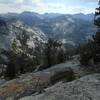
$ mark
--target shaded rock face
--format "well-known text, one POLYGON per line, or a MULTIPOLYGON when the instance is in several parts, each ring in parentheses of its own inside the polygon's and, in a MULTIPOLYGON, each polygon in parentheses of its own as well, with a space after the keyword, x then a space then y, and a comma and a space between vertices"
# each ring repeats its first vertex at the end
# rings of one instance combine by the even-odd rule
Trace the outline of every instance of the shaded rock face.
POLYGON ((89 75, 79 79, 72 82, 66 83, 61 83, 63 82, 58 83, 55 85, 49 88, 45 89, 45 92, 44 93, 39 95, 26 97, 19 100, 100 100, 100 74, 92 74, 94 75, 89 75))
POLYGON ((7 24, 6 21, 1 18, 0 19, 0 49, 4 49, 8 50, 10 47, 10 42, 9 33, 9 29, 7 24))
POLYGON ((0 34, 5 35, 6 35, 10 32, 9 31, 6 23, 7 22, 1 19, 0 20, 0 34))
POLYGON ((6 25, 6 24, 4 20, 0 19, 0 26, 4 25, 5 27, 6 25))

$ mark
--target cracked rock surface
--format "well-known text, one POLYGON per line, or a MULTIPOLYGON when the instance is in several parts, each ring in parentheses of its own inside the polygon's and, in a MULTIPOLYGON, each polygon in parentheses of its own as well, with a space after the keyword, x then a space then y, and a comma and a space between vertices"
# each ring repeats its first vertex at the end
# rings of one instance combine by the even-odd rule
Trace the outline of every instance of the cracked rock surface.
POLYGON ((21 100, 100 100, 100 74, 91 74, 93 75, 88 75, 86 76, 71 82, 65 83, 60 82, 49 88, 45 89, 45 92, 39 95, 34 96, 30 96, 20 99, 21 100))

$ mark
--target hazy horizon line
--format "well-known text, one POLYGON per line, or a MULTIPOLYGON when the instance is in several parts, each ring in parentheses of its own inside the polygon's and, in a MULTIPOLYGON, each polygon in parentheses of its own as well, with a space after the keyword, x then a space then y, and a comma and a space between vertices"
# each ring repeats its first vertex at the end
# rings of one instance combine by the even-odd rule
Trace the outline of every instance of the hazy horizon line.
POLYGON ((58 12, 60 13, 56 12, 47 12, 41 13, 33 11, 24 11, 20 12, 12 12, 0 13, 1 14, 21 14, 26 12, 29 13, 27 12, 32 13, 36 13, 41 15, 48 14, 63 14, 64 15, 69 14, 73 15, 74 14, 84 14, 85 15, 90 14, 94 14, 94 12, 86 13, 81 12, 73 13, 64 13, 58 12))

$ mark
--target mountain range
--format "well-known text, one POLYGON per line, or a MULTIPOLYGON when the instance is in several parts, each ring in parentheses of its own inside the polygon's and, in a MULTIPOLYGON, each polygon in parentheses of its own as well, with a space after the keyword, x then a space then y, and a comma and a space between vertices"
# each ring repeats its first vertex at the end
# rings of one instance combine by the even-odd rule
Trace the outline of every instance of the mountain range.
POLYGON ((30 38, 28 42, 29 42, 28 44, 33 47, 34 41, 36 38, 40 41, 42 42, 46 42, 48 38, 52 38, 63 42, 65 44, 69 44, 74 46, 77 44, 81 43, 86 42, 89 37, 90 39, 92 35, 95 34, 96 30, 96 26, 95 28, 93 21, 94 19, 94 15, 93 13, 89 14, 85 14, 81 13, 77 14, 68 14, 50 13, 40 14, 33 12, 23 12, 19 14, 15 13, 0 14, 0 47, 3 48, 10 48, 12 42, 15 37, 16 39, 16 34, 19 34, 19 36, 22 32, 22 30, 26 31, 30 38))

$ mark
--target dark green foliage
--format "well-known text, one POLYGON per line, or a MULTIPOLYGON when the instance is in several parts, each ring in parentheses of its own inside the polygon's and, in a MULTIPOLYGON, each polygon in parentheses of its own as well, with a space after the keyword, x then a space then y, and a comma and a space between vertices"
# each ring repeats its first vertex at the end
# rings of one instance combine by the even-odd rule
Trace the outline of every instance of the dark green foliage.
POLYGON ((43 52, 44 47, 43 43, 41 43, 36 37, 34 44, 35 42, 35 46, 33 51, 34 59, 35 63, 34 61, 35 65, 39 65, 43 63, 43 54, 44 50, 43 52))
POLYGON ((100 3, 98 8, 96 8, 96 9, 94 21, 94 23, 98 28, 97 33, 96 31, 96 35, 93 36, 93 38, 95 42, 95 53, 94 51, 95 55, 94 60, 96 64, 100 63, 100 17, 97 16, 100 16, 100 3))
POLYGON ((22 74, 26 72, 32 71, 36 68, 34 68, 35 63, 34 65, 33 53, 33 49, 29 48, 28 47, 27 42, 29 38, 26 32, 23 30, 22 33, 23 34, 17 35, 17 39, 13 39, 15 40, 13 41, 11 50, 3 52, 3 54, 5 54, 8 58, 9 59, 9 63, 7 65, 6 73, 5 77, 9 77, 10 79, 14 78, 17 74, 22 74), (17 41, 21 42, 20 43, 20 45, 18 45, 17 41))
POLYGON ((94 36, 93 34, 93 41, 89 41, 88 43, 83 46, 81 54, 81 62, 80 60, 81 64, 86 65, 87 65, 89 60, 92 59, 93 59, 94 63, 94 64, 98 65, 100 62, 100 17, 99 18, 97 18, 99 14, 99 17, 100 15, 100 4, 98 8, 96 8, 96 9, 94 21, 94 23, 98 28, 98 30, 94 36))
POLYGON ((54 84, 59 81, 64 80, 68 82, 75 80, 76 76, 75 78, 75 74, 72 69, 68 68, 70 69, 67 69, 65 72, 65 70, 58 72, 55 73, 51 78, 51 83, 54 84))
POLYGON ((95 53, 94 59, 95 63, 99 63, 100 61, 100 30, 98 30, 98 33, 97 31, 95 36, 93 36, 93 38, 95 42, 95 50, 94 55, 95 53))
POLYGON ((13 41, 11 50, 7 51, 4 52, 4 54, 8 57, 9 61, 9 64, 8 62, 7 67, 5 77, 9 77, 11 79, 15 77, 16 75, 23 74, 27 72, 30 72, 35 70, 36 68, 35 66, 39 65, 42 67, 39 69, 44 69, 51 66, 65 61, 66 59, 65 53, 64 51, 64 47, 63 47, 61 42, 51 39, 49 39, 47 43, 44 43, 44 44, 40 42, 37 38, 34 41, 35 47, 33 48, 29 48, 29 46, 27 44, 29 38, 26 31, 23 30, 22 33, 23 34, 17 35, 17 39, 13 39, 15 40, 13 41))
POLYGON ((74 47, 70 48, 66 48, 66 59, 68 60, 72 60, 72 58, 76 53, 76 48, 74 47))
POLYGON ((66 59, 65 53, 63 48, 62 43, 61 43, 58 41, 54 40, 50 38, 45 46, 44 53, 44 64, 46 64, 46 66, 50 67, 51 66, 65 61, 66 59))
POLYGON ((45 59, 44 57, 44 62, 47 66, 51 66, 52 64, 51 52, 52 50, 51 49, 53 45, 53 40, 51 39, 50 38, 45 46, 44 52, 45 54, 44 53, 45 59))
POLYGON ((13 61, 10 61, 6 69, 5 77, 9 77, 7 78, 11 79, 15 78, 16 74, 16 69, 14 63, 13 65, 13 61))
POLYGON ((94 60, 95 54, 95 42, 93 40, 89 40, 88 43, 84 44, 80 47, 80 63, 83 65, 87 66, 89 64, 89 60, 92 59, 94 60))
POLYGON ((76 78, 76 77, 74 72, 71 68, 69 72, 67 72, 67 74, 66 81, 69 82, 75 80, 76 78))
POLYGON ((58 62, 59 63, 64 62, 66 59, 66 55, 63 49, 60 49, 57 56, 58 62))
POLYGON ((16 75, 16 69, 15 62, 16 54, 15 54, 11 51, 7 52, 9 51, 2 50, 2 54, 6 56, 9 60, 10 61, 5 61, 1 63, 8 66, 5 68, 7 69, 3 68, 5 70, 2 74, 6 77, 5 78, 13 79, 16 75))

